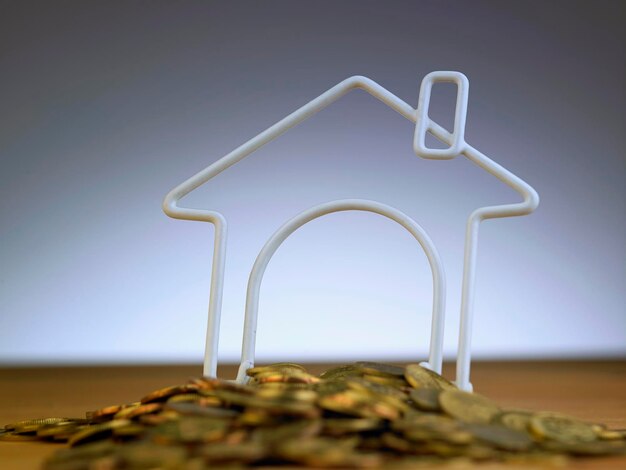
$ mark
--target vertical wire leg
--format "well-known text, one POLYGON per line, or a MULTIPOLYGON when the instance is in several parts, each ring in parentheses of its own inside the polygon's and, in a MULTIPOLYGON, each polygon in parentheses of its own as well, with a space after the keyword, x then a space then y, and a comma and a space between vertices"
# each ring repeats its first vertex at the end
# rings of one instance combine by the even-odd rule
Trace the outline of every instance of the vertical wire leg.
POLYGON ((206 336, 203 370, 203 377, 217 377, 217 368, 221 312, 225 263, 227 232, 227 226, 225 220, 221 219, 217 219, 214 223, 214 246, 211 279, 206 336))
POLYGON ((471 217, 468 221, 467 228, 464 258, 462 292, 460 314, 460 326, 456 378, 455 384, 461 389, 467 391, 473 391, 473 386, 470 381, 471 353, 471 345, 473 326, 473 306, 475 287, 475 279, 478 239, 479 221, 471 217))

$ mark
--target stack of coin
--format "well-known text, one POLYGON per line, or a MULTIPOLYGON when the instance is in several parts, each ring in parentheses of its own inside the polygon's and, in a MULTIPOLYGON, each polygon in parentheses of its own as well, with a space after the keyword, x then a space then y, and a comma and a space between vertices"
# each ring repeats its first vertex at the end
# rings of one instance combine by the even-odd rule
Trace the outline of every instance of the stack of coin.
POLYGON ((54 454, 45 464, 45 469, 188 469, 280 465, 337 468, 409 468, 451 462, 455 465, 480 461, 562 464, 567 457, 626 454, 626 430, 610 430, 601 425, 585 423, 561 414, 503 409, 484 396, 459 390, 445 378, 415 363, 404 367, 368 362, 358 362, 328 370, 318 376, 310 374, 300 364, 282 363, 253 368, 248 371, 250 381, 244 385, 214 378, 200 378, 183 385, 169 387, 152 392, 135 403, 111 406, 87 413, 84 419, 52 418, 24 421, 7 425, 0 432, 0 440, 40 440, 69 443, 69 447, 54 454))

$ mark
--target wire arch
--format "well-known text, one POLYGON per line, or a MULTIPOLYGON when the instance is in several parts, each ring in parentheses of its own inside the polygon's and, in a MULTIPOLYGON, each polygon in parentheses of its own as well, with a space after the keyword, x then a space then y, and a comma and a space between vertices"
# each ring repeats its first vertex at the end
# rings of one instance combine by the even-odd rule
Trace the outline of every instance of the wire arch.
POLYGON ((390 206, 375 201, 360 199, 345 199, 319 204, 298 214, 280 227, 265 244, 259 253, 252 268, 247 287, 244 328, 241 361, 236 380, 241 383, 248 381, 246 371, 254 365, 260 287, 267 267, 271 259, 283 242, 299 228, 311 221, 330 213, 355 210, 377 213, 401 225, 418 241, 426 255, 431 269, 433 280, 433 302, 429 361, 421 364, 441 374, 445 308, 445 273, 441 259, 432 240, 420 225, 404 213, 390 206))

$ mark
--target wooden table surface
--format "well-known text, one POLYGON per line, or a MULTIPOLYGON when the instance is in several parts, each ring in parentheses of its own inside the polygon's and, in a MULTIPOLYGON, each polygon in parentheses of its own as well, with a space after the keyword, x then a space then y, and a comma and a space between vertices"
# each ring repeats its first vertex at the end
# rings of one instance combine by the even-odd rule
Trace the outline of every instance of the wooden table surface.
MULTIPOLYGON (((591 422, 605 423, 612 428, 626 428, 626 360, 616 361, 482 362, 473 363, 472 380, 476 391, 493 399, 504 407, 563 412, 591 422)), ((83 417, 86 410, 96 409, 106 405, 135 401, 150 391, 170 385, 183 383, 189 378, 201 374, 201 366, 167 366, 66 367, 62 368, 0 368, 0 425, 23 419, 53 416, 83 417)), ((0 442, 0 470, 37 469, 44 459, 63 446, 57 444, 0 442)), ((566 468, 583 469, 626 469, 626 457, 574 460, 566 468)), ((220 367, 219 376, 225 378, 235 378, 236 366, 220 367)), ((312 372, 318 373, 329 365, 311 365, 306 367, 312 372)), ((446 364, 443 375, 453 377, 453 366, 446 364)), ((521 466, 510 466, 517 469, 521 466)))

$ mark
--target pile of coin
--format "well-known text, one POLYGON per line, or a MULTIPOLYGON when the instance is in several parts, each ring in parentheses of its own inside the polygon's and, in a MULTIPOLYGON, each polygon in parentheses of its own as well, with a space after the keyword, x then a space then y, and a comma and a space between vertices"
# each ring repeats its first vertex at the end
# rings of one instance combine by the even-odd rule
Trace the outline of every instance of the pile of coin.
POLYGON ((359 362, 327 370, 319 376, 309 374, 300 364, 282 363, 248 369, 249 381, 246 385, 213 378, 192 379, 189 383, 153 391, 135 403, 111 406, 87 413, 85 419, 47 418, 8 424, 0 432, 0 440, 40 440, 69 443, 69 447, 54 454, 45 464, 45 469, 180 469, 227 468, 247 466, 298 466, 344 468, 410 468, 445 463, 471 463, 476 461, 561 463, 569 456, 626 455, 626 430, 610 430, 601 425, 585 423, 565 415, 503 409, 481 395, 461 391, 443 377, 417 364, 404 367, 368 362, 359 362))

